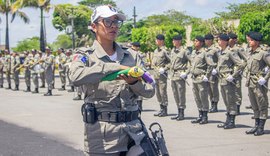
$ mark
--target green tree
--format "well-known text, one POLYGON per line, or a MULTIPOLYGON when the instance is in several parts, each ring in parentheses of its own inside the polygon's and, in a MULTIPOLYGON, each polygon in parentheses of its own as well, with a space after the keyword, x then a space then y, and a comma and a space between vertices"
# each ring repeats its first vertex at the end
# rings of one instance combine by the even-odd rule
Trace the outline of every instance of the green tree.
POLYGON ((187 15, 183 12, 181 12, 174 10, 170 10, 160 15, 155 15, 149 16, 144 20, 145 26, 149 27, 161 25, 184 25, 191 22, 192 17, 187 15))
POLYGON ((243 42, 246 40, 245 37, 248 32, 253 31, 259 32, 263 34, 264 38, 264 43, 268 43, 269 45, 270 39, 270 10, 263 12, 260 11, 256 12, 248 13, 241 17, 240 22, 240 24, 238 28, 239 36, 239 40, 243 42))
POLYGON ((70 36, 66 34, 62 34, 58 35, 58 36, 56 40, 52 45, 53 49, 57 49, 61 47, 62 48, 67 49, 72 48, 72 41, 70 36))
POLYGON ((79 4, 88 6, 92 8, 92 9, 96 7, 97 6, 109 4, 113 6, 114 7, 116 7, 116 3, 114 1, 110 0, 83 0, 79 2, 79 4))
MULTIPOLYGON (((185 36, 185 28, 181 26, 171 25, 167 26, 163 25, 164 26, 156 26, 148 28, 144 27, 140 28, 136 28, 132 29, 132 37, 131 37, 133 42, 136 41, 140 42, 141 44, 141 49, 143 52, 152 51, 156 48, 155 42, 155 38, 157 34, 164 34, 165 36, 165 45, 170 48, 172 48, 172 39, 174 35, 180 34, 183 36, 185 36)), ((184 41, 185 43, 185 40, 184 41)))
POLYGON ((246 13, 260 11, 265 11, 270 9, 270 5, 269 0, 254 0, 246 3, 238 4, 232 3, 228 3, 228 6, 225 8, 229 11, 227 12, 217 12, 216 14, 220 17, 226 19, 240 19, 241 17, 242 16, 246 14, 246 13))
POLYGON ((71 21, 70 16, 73 16, 74 18, 74 30, 76 34, 77 34, 79 38, 83 36, 81 35, 88 35, 90 32, 88 28, 90 16, 91 16, 92 12, 88 7, 83 5, 75 6, 74 6, 70 4, 61 4, 56 6, 55 7, 55 11, 54 9, 52 24, 53 22, 54 27, 60 31, 61 31, 67 27, 69 25, 71 25, 71 21))
POLYGON ((44 28, 45 27, 44 22, 44 15, 43 17, 44 11, 48 12, 52 7, 51 3, 50 5, 50 0, 18 0, 14 3, 13 8, 14 12, 20 8, 29 7, 39 8, 40 10, 40 50, 43 52, 45 52, 46 43, 45 39, 44 28))
POLYGON ((10 50, 9 37, 9 15, 11 14, 12 18, 11 16, 11 21, 12 23, 16 16, 19 16, 25 23, 29 23, 29 19, 27 15, 23 12, 19 10, 14 11, 12 10, 13 6, 16 1, 17 0, 1 0, 0 3, 0 13, 5 15, 6 21, 6 30, 5 45, 5 49, 6 49, 10 50))
POLYGON ((12 48, 12 50, 17 52, 21 52, 33 49, 38 49, 39 47, 39 37, 33 37, 31 38, 25 39, 21 41, 19 41, 16 47, 12 48))

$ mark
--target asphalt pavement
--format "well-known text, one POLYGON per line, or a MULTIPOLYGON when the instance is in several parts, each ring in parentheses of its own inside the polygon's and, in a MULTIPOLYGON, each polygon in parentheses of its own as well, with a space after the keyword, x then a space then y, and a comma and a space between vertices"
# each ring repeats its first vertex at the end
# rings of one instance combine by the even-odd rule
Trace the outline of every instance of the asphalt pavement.
MULTIPOLYGON (((83 101, 72 101, 75 94, 56 90, 61 86, 59 78, 56 78, 56 89, 53 90, 53 96, 49 97, 45 97, 46 89, 41 89, 39 94, 26 93, 22 91, 26 88, 23 79, 21 79, 20 91, 13 91, 4 89, 0 89, 0 156, 79 156, 83 155, 83 124, 80 109, 83 101)), ((169 117, 154 117, 153 115, 159 108, 156 98, 144 99, 142 117, 144 122, 148 126, 153 122, 159 122, 163 128, 167 146, 171 156, 225 156, 229 155, 236 156, 262 156, 270 155, 270 125, 267 120, 265 127, 265 135, 261 136, 246 135, 245 131, 250 129, 254 124, 254 120, 251 119, 252 115, 252 110, 245 109, 244 107, 250 104, 247 95, 247 88, 243 86, 243 103, 241 107, 241 115, 236 117, 236 128, 230 130, 218 129, 217 125, 225 120, 225 107, 222 98, 218 104, 220 112, 209 114, 209 123, 205 125, 193 124, 190 121, 198 116, 198 113, 192 92, 192 87, 187 85, 187 108, 185 111, 186 120, 182 121, 174 121, 169 118, 177 113, 177 111, 169 81, 168 86, 169 108, 168 106, 169 117)), ((189 78, 189 83, 192 84, 189 78)))

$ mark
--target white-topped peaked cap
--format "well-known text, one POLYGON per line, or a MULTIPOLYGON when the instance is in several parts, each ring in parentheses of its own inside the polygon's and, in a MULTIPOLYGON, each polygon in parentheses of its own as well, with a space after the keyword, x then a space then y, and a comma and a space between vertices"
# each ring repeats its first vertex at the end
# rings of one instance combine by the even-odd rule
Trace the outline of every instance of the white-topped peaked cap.
POLYGON ((115 15, 118 16, 119 20, 124 20, 122 21, 126 20, 126 18, 124 14, 119 13, 116 9, 111 6, 107 5, 102 5, 104 6, 100 6, 96 8, 95 9, 93 12, 93 13, 91 17, 91 23, 95 22, 99 17, 101 17, 105 18, 110 17, 115 15))

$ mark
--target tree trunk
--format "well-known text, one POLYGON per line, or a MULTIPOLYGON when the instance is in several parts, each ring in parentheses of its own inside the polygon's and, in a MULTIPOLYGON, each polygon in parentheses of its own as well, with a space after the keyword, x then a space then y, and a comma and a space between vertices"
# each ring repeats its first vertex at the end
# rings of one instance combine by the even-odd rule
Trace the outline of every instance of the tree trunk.
POLYGON ((9 22, 8 18, 9 20, 8 13, 7 11, 6 13, 6 31, 5 44, 5 49, 9 51, 10 53, 9 39, 9 22))
POLYGON ((45 52, 45 45, 46 47, 45 43, 44 30, 44 22, 43 17, 44 19, 43 15, 43 11, 44 11, 42 7, 40 7, 41 15, 40 19, 41 18, 40 33, 40 50, 43 52, 45 52))

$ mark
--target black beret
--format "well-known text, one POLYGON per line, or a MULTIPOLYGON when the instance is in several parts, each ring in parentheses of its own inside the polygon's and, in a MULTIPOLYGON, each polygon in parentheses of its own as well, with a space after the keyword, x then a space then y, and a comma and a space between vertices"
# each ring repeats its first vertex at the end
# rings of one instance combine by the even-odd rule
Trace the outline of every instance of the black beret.
POLYGON ((134 42, 130 45, 137 47, 140 47, 140 42, 134 42))
POLYGON ((229 41, 229 36, 226 34, 221 34, 220 33, 219 38, 224 41, 229 41))
POLYGON ((213 40, 214 38, 215 37, 211 34, 207 34, 207 36, 206 34, 204 38, 206 39, 204 40, 213 40))
POLYGON ((233 33, 229 33, 228 35, 230 39, 237 39, 239 37, 237 35, 233 33))
POLYGON ((161 40, 165 40, 165 36, 161 34, 158 34, 156 37, 156 39, 161 40))
POLYGON ((204 42, 204 37, 200 36, 197 36, 194 38, 201 42, 204 42))
POLYGON ((175 35, 173 38, 173 40, 182 40, 182 36, 180 35, 175 35))
POLYGON ((254 33, 251 33, 249 37, 254 40, 257 41, 262 41, 263 37, 261 33, 257 32, 252 32, 254 33))
POLYGON ((251 31, 247 33, 246 36, 248 36, 248 37, 253 33, 255 32, 251 31))

